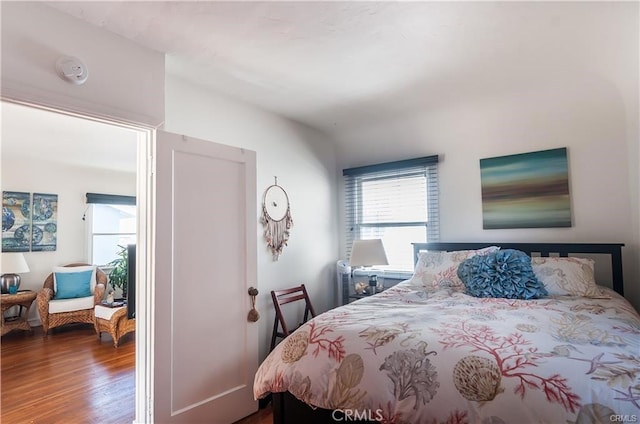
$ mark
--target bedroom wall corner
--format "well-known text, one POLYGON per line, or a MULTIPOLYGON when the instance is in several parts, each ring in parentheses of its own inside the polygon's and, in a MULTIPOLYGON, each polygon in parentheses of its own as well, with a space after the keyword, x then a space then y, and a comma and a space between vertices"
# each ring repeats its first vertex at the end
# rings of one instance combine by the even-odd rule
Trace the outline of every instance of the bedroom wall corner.
MULTIPOLYGON (((335 262, 338 256, 337 197, 335 147, 332 140, 318 131, 188 82, 168 73, 166 80, 166 130, 228 145, 254 150, 257 154, 257 204, 260 209, 264 190, 278 178, 278 182, 288 193, 294 223, 289 241, 278 261, 274 261, 264 241, 262 224, 258 224, 258 287, 261 292, 256 303, 260 314, 260 361, 267 356, 275 312, 269 291, 294 286, 303 283, 308 287, 312 301, 318 313, 335 307, 335 262)), ((261 210, 256 210, 257 221, 261 210)))
POLYGON ((629 192, 631 215, 631 220, 629 228, 629 241, 625 247, 625 255, 623 259, 625 268, 625 295, 639 312, 640 310, 640 3, 636 2, 627 6, 633 11, 624 23, 628 35, 625 39, 624 48, 629 51, 621 68, 624 68, 626 77, 620 81, 619 88, 626 116, 626 134, 629 192))

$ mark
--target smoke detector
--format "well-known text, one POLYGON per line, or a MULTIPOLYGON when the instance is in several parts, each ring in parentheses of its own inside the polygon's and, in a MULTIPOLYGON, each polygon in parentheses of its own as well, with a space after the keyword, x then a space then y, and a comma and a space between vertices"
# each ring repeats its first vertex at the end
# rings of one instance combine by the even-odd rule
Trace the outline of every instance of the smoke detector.
POLYGON ((77 58, 69 56, 63 56, 58 59, 56 63, 56 71, 61 78, 71 83, 78 85, 85 83, 88 77, 88 69, 84 63, 77 58))

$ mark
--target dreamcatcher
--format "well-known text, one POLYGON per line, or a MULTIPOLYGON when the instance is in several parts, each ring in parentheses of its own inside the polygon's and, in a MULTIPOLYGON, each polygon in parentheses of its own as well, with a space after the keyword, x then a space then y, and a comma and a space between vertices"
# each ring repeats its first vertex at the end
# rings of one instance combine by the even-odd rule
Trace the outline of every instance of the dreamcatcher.
POLYGON ((274 261, 277 261, 290 236, 290 230, 293 225, 293 221, 291 216, 289 199, 287 194, 283 188, 277 184, 277 177, 275 177, 275 183, 267 188, 263 194, 261 223, 265 226, 264 234, 267 244, 271 249, 274 261))

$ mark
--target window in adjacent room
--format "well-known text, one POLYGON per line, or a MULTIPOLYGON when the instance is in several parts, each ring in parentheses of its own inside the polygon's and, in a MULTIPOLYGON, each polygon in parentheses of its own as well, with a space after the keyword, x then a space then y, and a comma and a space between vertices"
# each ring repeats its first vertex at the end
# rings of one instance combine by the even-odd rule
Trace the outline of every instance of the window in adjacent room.
POLYGON ((389 263, 388 268, 394 270, 413 270, 412 242, 439 241, 439 232, 437 155, 419 158, 347 169, 343 169, 345 197, 345 214, 346 224, 345 251, 349 257, 353 240, 378 238, 382 239, 389 263))
POLYGON ((102 266, 107 264, 118 257, 118 251, 129 244, 136 244, 136 225, 137 221, 135 197, 129 196, 106 195, 93 193, 87 193, 87 202, 90 208, 89 219, 90 237, 89 248, 91 263, 102 266))

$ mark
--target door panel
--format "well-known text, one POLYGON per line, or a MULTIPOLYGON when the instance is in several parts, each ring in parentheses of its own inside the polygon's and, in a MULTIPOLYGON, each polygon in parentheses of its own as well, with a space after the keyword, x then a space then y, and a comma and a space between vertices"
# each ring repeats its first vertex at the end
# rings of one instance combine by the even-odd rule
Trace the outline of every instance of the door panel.
POLYGON ((256 286, 256 227, 257 223, 255 166, 255 152, 158 131, 156 141, 156 221, 154 367, 154 421, 165 423, 230 423, 255 411, 258 407, 252 396, 253 379, 258 363, 258 326, 247 321, 247 314, 251 306, 247 291, 250 286, 256 286))

